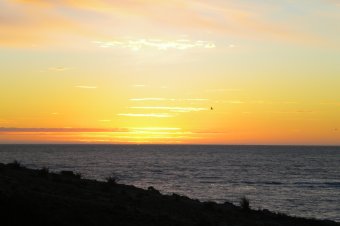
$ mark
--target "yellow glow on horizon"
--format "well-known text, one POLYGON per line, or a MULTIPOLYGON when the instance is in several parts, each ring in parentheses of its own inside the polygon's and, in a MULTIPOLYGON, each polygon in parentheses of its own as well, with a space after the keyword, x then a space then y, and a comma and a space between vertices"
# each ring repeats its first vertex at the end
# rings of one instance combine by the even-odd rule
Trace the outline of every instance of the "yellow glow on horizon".
POLYGON ((340 144, 340 50, 340 7, 333 1, 300 1, 293 4, 288 0, 265 2, 257 0, 229 1, 162 0, 98 1, 7 0, 0 3, 0 143, 125 143, 238 144, 340 144))

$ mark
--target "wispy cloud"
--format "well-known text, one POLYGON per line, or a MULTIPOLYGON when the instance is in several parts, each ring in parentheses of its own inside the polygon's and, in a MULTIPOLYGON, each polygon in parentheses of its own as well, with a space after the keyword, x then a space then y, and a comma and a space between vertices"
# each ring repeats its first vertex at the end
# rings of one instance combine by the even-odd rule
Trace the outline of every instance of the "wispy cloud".
POLYGON ((73 68, 65 67, 51 67, 47 69, 50 71, 54 71, 61 72, 70 70, 73 68))
POLYGON ((74 87, 77 87, 75 88, 88 89, 95 89, 98 87, 96 86, 87 86, 79 85, 74 87))
POLYGON ((56 37, 56 35, 66 37, 66 33, 71 34, 85 35, 85 33, 89 34, 88 29, 86 29, 74 20, 68 18, 64 15, 57 13, 51 8, 42 8, 37 5, 49 1, 31 1, 9 0, 0 2, 1 15, 0 24, 0 46, 36 48, 53 43, 56 45, 61 42, 56 37))
POLYGON ((192 102, 196 101, 200 102, 201 101, 207 101, 210 99, 202 98, 192 98, 184 99, 168 98, 132 98, 128 100, 133 101, 137 101, 135 102, 142 101, 192 101, 192 102))
POLYGON ((282 105, 294 105, 299 103, 295 101, 275 101, 259 100, 253 100, 248 103, 255 104, 260 104, 275 105, 275 104, 282 105))
POLYGON ((340 102, 334 102, 336 101, 332 102, 330 102, 324 101, 326 102, 322 102, 318 104, 325 105, 329 105, 340 106, 340 102))
POLYGON ((139 109, 156 110, 168 110, 172 112, 195 112, 208 110, 208 108, 189 107, 174 107, 156 106, 147 106, 145 107, 129 107, 132 109, 139 109))
POLYGON ((231 131, 215 130, 196 130, 191 133, 200 134, 224 134, 231 133, 231 131))
POLYGON ((181 128, 171 127, 133 127, 128 129, 131 129, 133 131, 175 131, 182 130, 181 128))
POLYGON ((63 133, 67 132, 74 133, 83 133, 89 132, 93 133, 100 132, 128 132, 129 130, 125 128, 113 128, 109 129, 97 128, 68 128, 70 127, 64 128, 27 128, 7 127, 0 127, 0 132, 31 132, 33 133, 38 132, 42 132, 59 133, 59 132, 63 133))
POLYGON ((297 110, 293 111, 272 111, 269 113, 282 114, 311 114, 316 113, 315 111, 307 110, 297 110))
POLYGON ((188 99, 181 99, 179 100, 190 101, 207 101, 210 99, 202 98, 190 98, 188 99))
POLYGON ((2 119, 0 117, 0 124, 8 124, 10 122, 8 120, 2 119))
MULTIPOLYGON (((162 0, 156 1, 152 0, 108 1, 100 1, 88 0, 78 1, 62 0, 58 1, 52 0, 10 0, 0 2, 0 7, 6 12, 0 21, 0 44, 11 43, 15 44, 24 43, 31 45, 35 43, 42 44, 55 39, 55 34, 65 37, 80 36, 94 40, 107 40, 121 34, 123 29, 126 33, 137 33, 141 34, 157 29, 160 33, 167 34, 171 31, 177 33, 187 31, 193 34, 203 31, 216 34, 221 37, 234 36, 256 40, 264 39, 304 43, 319 41, 318 35, 305 29, 306 22, 302 21, 298 23, 290 17, 289 12, 287 15, 281 14, 285 18, 279 21, 272 18, 273 11, 283 13, 277 8, 284 8, 288 3, 284 1, 265 3, 233 0, 229 1, 201 1, 189 0, 185 1, 175 0, 162 0), (95 14, 96 20, 91 20, 95 14)), ((143 48, 152 48, 160 50, 173 49, 213 48, 217 45, 213 42, 196 40, 178 39, 168 41, 146 38, 144 39, 136 39, 107 41, 99 41, 98 44, 104 47, 111 47, 126 48, 136 50, 143 48)), ((301 2, 298 7, 303 7, 305 3, 301 2)), ((330 0, 326 2, 337 2, 330 0)))
POLYGON ((340 7, 340 1, 338 0, 321 0, 327 3, 331 4, 335 6, 340 7))
POLYGON ((135 51, 141 50, 145 48, 151 48, 159 50, 169 50, 171 49, 184 50, 196 48, 201 48, 210 49, 216 47, 215 43, 208 41, 204 41, 200 40, 194 41, 186 39, 169 41, 157 39, 131 39, 125 40, 123 39, 121 40, 112 41, 108 42, 98 41, 94 41, 94 43, 103 48, 124 48, 129 49, 135 51))
POLYGON ((244 104, 245 102, 244 101, 236 100, 229 100, 225 101, 221 101, 224 103, 233 104, 244 104))
POLYGON ((136 117, 147 117, 164 118, 168 118, 173 117, 176 115, 165 113, 152 113, 144 114, 128 113, 122 113, 117 115, 119 116, 136 117))
POLYGON ((295 101, 283 101, 279 103, 286 104, 293 104, 294 105, 299 103, 295 101))
POLYGON ((173 100, 177 100, 175 99, 160 98, 132 98, 128 100, 133 101, 137 101, 135 102, 140 101, 158 101, 173 100))
POLYGON ((237 100, 217 100, 213 102, 217 103, 221 103, 234 104, 257 104, 274 105, 295 105, 299 103, 295 101, 275 101, 257 100, 239 100, 235 99, 237 100))
POLYGON ((192 132, 188 131, 182 131, 182 129, 180 128, 172 128, 154 127, 150 127, 148 128, 130 128, 131 132, 128 133, 131 134, 135 134, 152 135, 162 135, 160 136, 169 135, 185 135, 192 134, 192 132))
POLYGON ((239 89, 236 89, 232 88, 226 89, 222 88, 219 88, 215 89, 209 89, 205 90, 205 92, 212 93, 216 93, 231 92, 238 92, 243 90, 239 89))
POLYGON ((279 101, 255 100, 249 100, 245 101, 241 100, 220 100, 222 101, 217 101, 219 102, 231 104, 246 104, 244 103, 253 104, 258 104, 275 105, 294 105, 299 103, 295 101, 279 101))

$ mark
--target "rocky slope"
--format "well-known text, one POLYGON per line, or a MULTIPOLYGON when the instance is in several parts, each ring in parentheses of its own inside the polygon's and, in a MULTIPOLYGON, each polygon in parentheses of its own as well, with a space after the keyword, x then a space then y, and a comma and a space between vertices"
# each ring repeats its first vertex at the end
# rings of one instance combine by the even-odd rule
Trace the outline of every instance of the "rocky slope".
POLYGON ((50 225, 95 226, 115 225, 128 226, 150 226, 154 225, 161 226, 211 226, 244 226, 248 225, 269 226, 293 226, 297 225, 314 226, 340 226, 340 223, 292 217, 281 214, 273 213, 267 210, 253 210, 239 207, 229 203, 221 204, 210 202, 202 202, 177 195, 163 195, 151 187, 147 190, 116 183, 115 178, 111 178, 106 182, 83 179, 79 175, 66 171, 58 173, 51 173, 46 169, 36 170, 28 169, 15 162, 7 165, 0 164, 0 225, 27 225, 46 226, 50 225))

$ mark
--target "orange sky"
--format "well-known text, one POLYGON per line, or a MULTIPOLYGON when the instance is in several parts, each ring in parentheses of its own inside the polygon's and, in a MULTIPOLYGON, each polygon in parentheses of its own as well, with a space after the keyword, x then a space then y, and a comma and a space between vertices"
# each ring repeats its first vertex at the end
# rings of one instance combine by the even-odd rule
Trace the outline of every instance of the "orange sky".
POLYGON ((197 144, 307 144, 340 145, 340 2, 336 0, 302 0, 297 3, 287 0, 262 2, 258 0, 231 1, 169 0, 133 0, 129 1, 99 0, 74 1, 70 0, 5 0, 0 2, 0 143, 146 143, 197 144))

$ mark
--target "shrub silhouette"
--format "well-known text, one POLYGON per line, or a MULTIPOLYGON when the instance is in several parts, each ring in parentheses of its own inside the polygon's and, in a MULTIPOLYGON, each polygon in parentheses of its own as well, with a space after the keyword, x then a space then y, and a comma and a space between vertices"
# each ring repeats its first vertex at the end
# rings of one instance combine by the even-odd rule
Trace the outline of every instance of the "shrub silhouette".
POLYGON ((250 203, 249 199, 244 196, 244 198, 243 196, 240 200, 240 206, 242 209, 247 211, 250 210, 250 203))
POLYGON ((150 186, 146 189, 149 191, 156 194, 160 194, 160 192, 152 186, 150 186))
POLYGON ((8 162, 8 166, 9 166, 13 168, 20 169, 18 168, 23 168, 23 166, 19 161, 15 160, 13 162, 9 163, 8 162))
POLYGON ((120 179, 119 178, 114 172, 112 175, 104 179, 106 179, 107 184, 117 184, 120 179))
POLYGON ((75 178, 76 176, 79 180, 80 179, 84 176, 79 172, 77 173, 75 173, 75 178))

